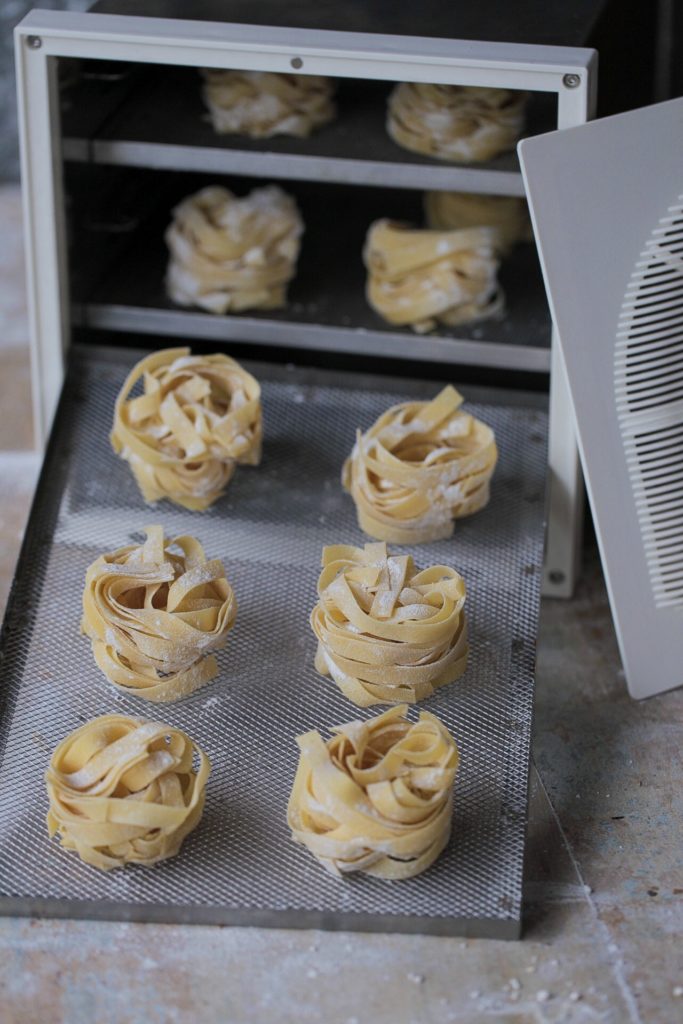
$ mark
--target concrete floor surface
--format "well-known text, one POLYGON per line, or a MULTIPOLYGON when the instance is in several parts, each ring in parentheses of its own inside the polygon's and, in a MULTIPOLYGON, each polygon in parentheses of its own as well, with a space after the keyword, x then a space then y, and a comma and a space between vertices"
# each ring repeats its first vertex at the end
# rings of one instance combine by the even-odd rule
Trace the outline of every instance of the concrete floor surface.
MULTIPOLYGON (((487 1024, 581 1024, 585 1022, 674 1024, 683 1020, 683 872, 681 859, 683 690, 637 704, 627 697, 597 553, 589 542, 584 574, 574 601, 544 602, 539 647, 536 714, 527 865, 525 937, 517 943, 410 936, 0 919, 0 1024, 121 1024, 224 1021, 233 1024, 389 1024, 487 1024)), ((17 189, 0 189, 0 223, 5 242, 0 258, 0 605, 4 603, 38 465, 30 451, 29 391, 17 189)))

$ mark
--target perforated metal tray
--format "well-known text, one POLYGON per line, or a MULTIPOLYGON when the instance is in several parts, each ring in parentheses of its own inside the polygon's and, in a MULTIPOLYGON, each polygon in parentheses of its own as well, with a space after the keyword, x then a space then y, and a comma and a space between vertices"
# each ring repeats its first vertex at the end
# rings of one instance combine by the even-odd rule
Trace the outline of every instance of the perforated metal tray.
POLYGON ((367 427, 386 406, 412 396, 432 397, 438 384, 279 367, 253 366, 263 383, 265 442, 262 467, 239 469, 226 496, 205 514, 192 514, 163 503, 152 510, 143 504, 127 466, 112 455, 107 439, 114 399, 129 367, 142 353, 83 347, 74 351, 19 564, 1 641, 0 778, 0 912, 167 921, 444 933, 514 937, 519 933, 535 644, 542 553, 546 412, 507 396, 469 407, 494 427, 501 452, 489 508, 457 525, 453 540, 419 547, 418 564, 451 563, 462 571, 467 583, 472 658, 466 676, 424 703, 450 727, 461 750, 452 839, 446 852, 424 876, 394 884, 359 876, 336 881, 290 839, 284 814, 297 759, 296 734, 374 713, 355 708, 313 668, 314 639, 308 624, 323 544, 340 542, 363 543, 351 499, 340 490, 339 472, 358 426, 367 427), (161 522, 169 535, 195 532, 210 555, 222 557, 239 602, 238 620, 220 660, 221 676, 190 698, 175 705, 155 706, 115 693, 96 667, 87 641, 79 635, 80 603, 85 568, 101 551, 115 549, 151 522, 161 522), (44 770, 55 743, 86 719, 109 711, 159 717, 188 731, 207 750, 213 765, 203 821, 175 859, 155 866, 100 874, 46 838, 44 770))

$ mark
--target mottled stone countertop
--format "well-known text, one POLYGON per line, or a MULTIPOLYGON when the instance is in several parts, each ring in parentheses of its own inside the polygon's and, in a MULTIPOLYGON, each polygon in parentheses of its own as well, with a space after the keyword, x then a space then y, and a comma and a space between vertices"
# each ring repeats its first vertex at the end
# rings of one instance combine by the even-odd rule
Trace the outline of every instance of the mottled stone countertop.
MULTIPOLYGON (((683 690, 638 704, 627 697, 598 559, 589 542, 582 581, 572 602, 544 602, 539 653, 524 939, 517 943, 408 936, 0 919, 0 1024, 121 1024, 218 1021, 246 1024, 275 1021, 285 1024, 434 1024, 500 1021, 506 1024, 683 1022, 683 872, 681 863, 683 690)), ((4 602, 37 469, 30 447, 29 386, 17 189, 0 190, 0 480, 0 606, 4 602)))

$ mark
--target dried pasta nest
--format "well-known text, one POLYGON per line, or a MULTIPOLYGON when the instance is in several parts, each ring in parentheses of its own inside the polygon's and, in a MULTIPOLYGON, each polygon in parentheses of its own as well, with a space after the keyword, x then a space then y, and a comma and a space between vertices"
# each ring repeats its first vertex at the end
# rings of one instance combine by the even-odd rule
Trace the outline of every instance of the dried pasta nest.
POLYGON ((468 163, 488 160, 500 153, 514 148, 524 128, 527 93, 503 89, 418 83, 401 83, 395 87, 389 98, 387 128, 391 137, 403 148, 443 160, 468 163))
POLYGON ((441 191, 425 192, 424 203, 427 222, 430 228, 442 231, 460 230, 481 227, 491 228, 494 233, 496 249, 500 255, 506 254, 518 242, 532 240, 532 234, 526 201, 520 197, 441 191))
POLYGON ((268 138, 279 134, 306 138, 314 131, 334 119, 337 111, 333 102, 334 85, 333 80, 320 76, 287 74, 253 71, 206 69, 201 72, 205 80, 202 93, 214 131, 223 134, 241 134, 256 138, 268 138))
POLYGON ((405 225, 383 219, 373 223, 368 231, 363 256, 368 272, 366 291, 368 302, 389 324, 409 325, 420 334, 436 328, 438 322, 452 326, 464 322, 481 320, 501 312, 505 304, 497 278, 496 231, 487 227, 448 231, 411 228, 405 225))
POLYGON ((211 313, 222 314, 250 309, 276 309, 286 305, 287 284, 295 275, 303 223, 294 199, 276 186, 258 188, 242 198, 219 186, 209 186, 183 200, 173 211, 173 220, 164 235, 170 254, 166 280, 168 294, 173 301, 184 306, 197 306, 211 313))
POLYGON ((380 703, 416 702, 429 696, 438 688, 459 678, 466 669, 468 652, 466 619, 463 609, 466 594, 464 579, 453 569, 439 564, 419 571, 410 555, 390 555, 384 542, 367 544, 362 548, 341 546, 324 547, 318 590, 319 600, 311 614, 311 626, 319 641, 315 664, 318 671, 331 676, 345 696, 358 706, 364 707, 380 703))
POLYGON ((220 497, 231 478, 237 464, 258 465, 261 456, 262 422, 259 382, 234 360, 222 354, 191 356, 188 347, 156 352, 134 365, 116 400, 113 428, 110 437, 114 451, 130 464, 145 502, 166 498, 190 510, 205 510, 220 497), (131 393, 142 382, 143 393, 131 399, 131 393))
POLYGON ((400 544, 424 543, 452 536, 454 519, 474 514, 488 503, 490 480, 497 461, 497 450, 493 429, 460 408, 464 398, 449 384, 431 402, 413 401, 390 407, 364 434, 358 431, 356 443, 343 468, 342 483, 354 499, 360 528, 374 539, 400 544))
POLYGON ((120 689, 152 702, 168 702, 187 696, 216 676, 219 667, 211 652, 224 646, 237 614, 237 604, 220 559, 207 560, 201 545, 194 537, 184 536, 165 541, 162 526, 147 527, 147 539, 143 544, 127 546, 99 557, 87 570, 83 599, 82 631, 90 638, 96 663, 109 680, 120 689))
POLYGON ((354 721, 332 728, 333 736, 326 743, 316 730, 297 737, 301 757, 288 806, 288 821, 294 840, 306 846, 327 870, 337 875, 358 871, 384 879, 403 879, 420 874, 434 862, 449 841, 452 812, 452 791, 459 760, 457 745, 443 724, 433 715, 423 711, 416 722, 406 720, 406 705, 399 705, 368 721, 354 721))
POLYGON ((49 809, 47 820, 49 836, 57 834, 63 848, 75 851, 84 862, 105 871, 132 863, 148 866, 175 855, 186 836, 199 824, 204 805, 206 783, 210 769, 209 759, 184 732, 165 724, 121 715, 106 715, 91 720, 65 738, 53 752, 46 775, 49 809))

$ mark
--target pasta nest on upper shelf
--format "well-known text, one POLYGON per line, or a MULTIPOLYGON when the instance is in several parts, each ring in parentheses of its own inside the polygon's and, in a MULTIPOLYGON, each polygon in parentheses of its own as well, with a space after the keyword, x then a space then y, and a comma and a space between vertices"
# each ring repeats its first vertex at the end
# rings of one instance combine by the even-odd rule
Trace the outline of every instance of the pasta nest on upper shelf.
POLYGON ((91 720, 65 738, 53 752, 46 775, 49 804, 47 823, 50 836, 58 835, 63 848, 76 851, 83 862, 105 871, 132 863, 148 866, 176 854, 185 838, 199 823, 205 802, 205 788, 210 769, 208 757, 184 732, 165 724, 119 715, 106 715, 91 720))
POLYGON ((256 309, 276 309, 286 306, 287 285, 295 275, 303 223, 294 199, 277 186, 258 187, 244 197, 238 197, 223 187, 210 185, 183 200, 173 211, 173 219, 166 232, 165 238, 170 254, 166 280, 169 297, 182 306, 197 306, 215 314, 256 309))
POLYGON ((370 304, 388 323, 411 326, 420 334, 436 328, 438 322, 451 326, 486 318, 503 311, 504 299, 497 278, 498 262, 496 250, 497 238, 495 231, 488 227, 449 231, 411 228, 382 218, 371 225, 367 235, 363 256, 368 272, 366 294, 370 304))
POLYGON ((311 614, 311 626, 319 641, 315 664, 318 671, 325 675, 330 674, 345 696, 358 706, 365 707, 379 703, 416 702, 429 696, 438 688, 459 678, 466 669, 468 653, 466 618, 463 609, 466 594, 464 579, 453 569, 439 564, 419 571, 409 555, 389 555, 385 543, 373 543, 360 548, 340 545, 323 548, 323 569, 318 582, 319 600, 311 614))
POLYGON ((527 93, 496 88, 419 83, 399 83, 388 97, 387 133, 402 147, 437 159, 465 163, 486 161, 501 153, 514 148, 524 129, 527 93))
POLYGON ((298 137, 307 137, 315 130, 334 119, 337 111, 333 102, 334 81, 322 76, 238 70, 202 69, 204 81, 202 92, 214 130, 221 134, 242 134, 254 138, 268 138, 279 134, 298 137))
POLYGON ((431 402, 413 401, 391 407, 364 433, 358 430, 356 443, 343 468, 342 483, 355 502, 360 529, 375 539, 400 544, 424 543, 452 536, 454 519, 473 514, 484 507, 489 499, 489 485, 497 460, 497 449, 493 429, 460 408, 464 398, 449 384, 431 402))
POLYGON ((427 222, 431 229, 443 231, 459 230, 480 227, 489 227, 494 233, 494 243, 499 256, 507 255, 516 243, 533 239, 526 201, 522 197, 446 191, 432 191, 425 193, 424 204, 427 222))
POLYGON ((210 652, 223 647, 237 615, 237 604, 220 559, 207 560, 201 545, 194 537, 184 536, 165 541, 162 526, 147 527, 147 540, 141 545, 130 545, 99 557, 87 570, 83 599, 82 632, 90 638, 96 663, 109 680, 120 689, 149 701, 168 702, 187 696, 216 676, 218 669, 216 659, 210 652))
POLYGON ((333 736, 326 743, 316 730, 297 737, 300 759, 288 807, 288 821, 294 839, 308 848, 327 870, 338 876, 355 871, 385 879, 405 879, 422 873, 433 863, 448 843, 451 825, 453 784, 459 761, 458 748, 445 726, 433 715, 423 711, 415 723, 405 719, 406 705, 399 705, 366 722, 354 721, 332 728, 333 736))
POLYGON ((191 356, 188 347, 159 351, 138 362, 128 376, 117 398, 111 440, 114 451, 129 463, 145 501, 152 502, 166 498, 190 510, 204 510, 220 497, 234 472, 236 464, 258 465, 261 456, 262 422, 260 387, 257 381, 234 360, 222 354, 191 356), (131 399, 130 394, 140 381, 145 392, 131 399))

